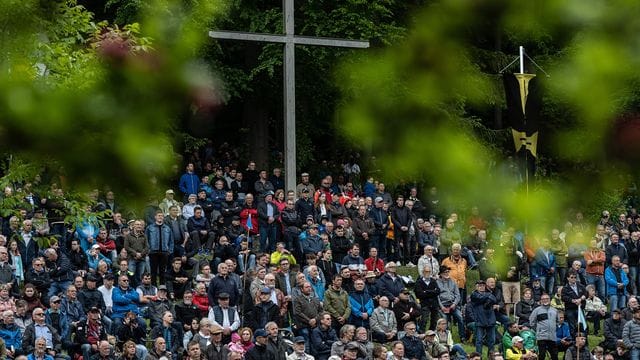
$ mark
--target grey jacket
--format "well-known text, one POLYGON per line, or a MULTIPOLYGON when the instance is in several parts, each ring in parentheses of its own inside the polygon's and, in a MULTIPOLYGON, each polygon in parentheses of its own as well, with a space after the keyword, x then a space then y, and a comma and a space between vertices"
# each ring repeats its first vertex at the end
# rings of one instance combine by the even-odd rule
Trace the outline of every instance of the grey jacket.
POLYGON ((392 331, 397 331, 397 321, 394 313, 389 308, 385 309, 381 307, 377 307, 373 312, 371 316, 370 321, 371 330, 384 333, 388 333, 392 331))
POLYGON ((534 309, 531 314, 529 320, 532 329, 534 329, 536 333, 536 340, 550 340, 555 342, 557 339, 556 335, 557 319, 557 310, 549 305, 546 306, 542 305, 534 309))
POLYGON ((626 323, 623 328, 622 336, 625 346, 629 349, 640 349, 640 323, 636 320, 631 320, 626 323))
POLYGON ((451 279, 446 280, 442 278, 437 279, 437 284, 440 290, 440 295, 439 293, 438 300, 441 307, 448 307, 454 304, 457 305, 460 303, 460 294, 459 289, 455 281, 451 279))

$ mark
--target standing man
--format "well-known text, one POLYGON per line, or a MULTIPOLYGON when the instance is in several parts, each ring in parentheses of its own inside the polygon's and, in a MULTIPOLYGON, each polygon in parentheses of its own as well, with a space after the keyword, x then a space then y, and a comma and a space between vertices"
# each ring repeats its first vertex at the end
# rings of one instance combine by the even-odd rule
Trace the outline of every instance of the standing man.
POLYGON ((605 271, 606 290, 612 310, 621 309, 626 306, 627 285, 630 283, 626 273, 622 269, 622 263, 620 258, 618 255, 614 255, 611 259, 611 264, 605 271))
POLYGON ((626 348, 630 349, 631 359, 636 360, 640 359, 640 308, 636 308, 633 313, 633 319, 625 324, 623 328, 622 335, 622 339, 626 348))
POLYGON ((149 224, 146 229, 146 236, 149 242, 149 254, 151 270, 152 283, 155 285, 159 275, 160 283, 165 284, 165 275, 169 261, 170 254, 173 253, 174 246, 174 242, 171 229, 168 225, 164 223, 164 213, 160 210, 155 213, 155 221, 153 224, 149 224))
POLYGON ((572 270, 568 272, 567 285, 563 287, 561 296, 563 303, 564 301, 566 319, 570 326, 572 335, 575 335, 576 327, 578 320, 578 309, 579 305, 583 310, 586 303, 586 299, 588 295, 585 287, 577 282, 577 274, 572 270))
POLYGON ((260 251, 270 253, 274 251, 277 238, 277 224, 276 220, 280 215, 279 211, 273 201, 273 191, 267 190, 264 194, 264 202, 260 202, 257 208, 259 221, 260 237, 260 251))
POLYGON ((135 278, 133 283, 140 284, 146 263, 146 259, 149 254, 149 244, 144 232, 142 220, 136 220, 133 224, 133 231, 126 236, 124 242, 124 248, 126 249, 128 257, 128 268, 130 272, 134 273, 135 278))
POLYGON ((197 194, 198 188, 200 181, 198 177, 194 172, 194 163, 188 163, 186 167, 186 171, 181 177, 179 181, 179 188, 183 195, 186 203, 187 197, 191 194, 197 194))
POLYGON ((492 352, 495 344, 496 322, 495 310, 498 310, 500 306, 494 295, 489 291, 487 291, 485 280, 478 280, 476 283, 476 288, 471 297, 471 304, 475 322, 475 344, 476 352, 482 354, 482 347, 486 336, 486 343, 488 348, 487 357, 492 352))
POLYGON ((422 277, 416 282, 414 291, 417 299, 420 301, 422 315, 418 325, 420 332, 424 331, 428 321, 429 323, 429 330, 435 330, 437 320, 440 315, 438 303, 438 296, 440 292, 436 279, 432 278, 431 269, 428 265, 423 268, 422 277))
POLYGON ((556 342, 557 313, 556 309, 550 306, 550 296, 546 293, 541 296, 541 305, 534 309, 531 314, 529 320, 532 329, 535 329, 537 344, 539 348, 539 360, 545 360, 547 351, 549 353, 551 360, 558 360, 558 351, 556 342))
POLYGON ((302 196, 302 194, 304 190, 308 190, 307 193, 315 193, 315 188, 313 184, 309 182, 309 174, 305 172, 301 174, 301 183, 299 183, 296 187, 296 194, 297 198, 303 197, 302 196))
POLYGON ((372 239, 375 235, 374 234, 375 230, 375 226, 372 219, 368 216, 365 205, 360 205, 358 208, 358 215, 353 220, 353 234, 363 253, 367 253, 371 244, 372 239))
POLYGON ((387 212, 384 208, 383 197, 376 197, 374 200, 374 208, 371 209, 369 216, 373 221, 375 229, 374 234, 372 237, 370 246, 379 249, 379 254, 382 259, 386 259, 386 235, 389 225, 389 218, 387 212))
POLYGON ((410 234, 409 229, 413 219, 410 210, 404 204, 404 195, 398 195, 396 201, 396 206, 393 207, 391 211, 391 219, 394 226, 394 234, 396 257, 396 261, 404 260, 409 258, 409 246, 410 234))

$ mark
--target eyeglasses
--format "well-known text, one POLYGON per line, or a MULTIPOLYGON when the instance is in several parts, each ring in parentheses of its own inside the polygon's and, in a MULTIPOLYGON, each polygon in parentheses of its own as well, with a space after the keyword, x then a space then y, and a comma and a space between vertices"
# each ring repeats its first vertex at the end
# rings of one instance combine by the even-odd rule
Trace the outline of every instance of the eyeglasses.
POLYGON ((119 281, 125 282, 129 282, 129 280, 127 279, 122 279, 119 281))
POLYGON ((34 316, 42 316, 45 314, 41 312, 38 313, 33 313, 34 316))
POLYGON ((42 266, 44 264, 38 263, 34 263, 33 265, 34 267, 38 266, 42 266))

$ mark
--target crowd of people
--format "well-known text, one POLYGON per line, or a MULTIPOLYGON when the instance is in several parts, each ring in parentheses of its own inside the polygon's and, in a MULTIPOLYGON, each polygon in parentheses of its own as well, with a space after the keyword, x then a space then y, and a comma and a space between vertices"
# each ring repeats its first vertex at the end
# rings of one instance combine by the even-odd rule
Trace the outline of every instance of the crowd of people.
POLYGON ((40 195, 29 182, 5 187, 4 198, 20 198, 3 220, 0 241, 0 357, 14 359, 268 359, 385 359, 389 360, 466 359, 558 359, 563 352, 565 359, 640 359, 640 305, 636 299, 640 258, 640 218, 633 208, 612 219, 606 210, 594 227, 577 212, 565 223, 528 236, 508 222, 500 209, 482 209, 476 206, 461 214, 442 202, 435 187, 422 197, 417 186, 400 186, 392 194, 371 176, 362 184, 351 181, 357 168, 351 163, 337 179, 326 173, 314 184, 304 172, 295 188, 286 190, 280 169, 258 171, 253 161, 245 169, 190 162, 176 185, 136 217, 122 209, 113 191, 96 192, 83 220, 71 226, 64 222, 64 190, 55 186, 40 195), (603 335, 602 343, 589 344, 587 334, 603 335), (407 273, 417 271, 417 278, 397 273, 403 265, 407 273), (476 347, 474 352, 465 351, 465 344, 476 347))

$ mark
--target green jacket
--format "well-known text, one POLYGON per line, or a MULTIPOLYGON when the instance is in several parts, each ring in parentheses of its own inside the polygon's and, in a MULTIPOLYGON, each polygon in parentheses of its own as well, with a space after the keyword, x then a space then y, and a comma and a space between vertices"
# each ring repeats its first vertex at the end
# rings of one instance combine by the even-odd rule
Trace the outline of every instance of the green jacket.
POLYGON ((340 288, 337 292, 331 285, 325 292, 324 303, 323 302, 324 310, 328 312, 335 318, 342 317, 346 320, 348 319, 351 313, 351 310, 348 293, 344 289, 340 288))

